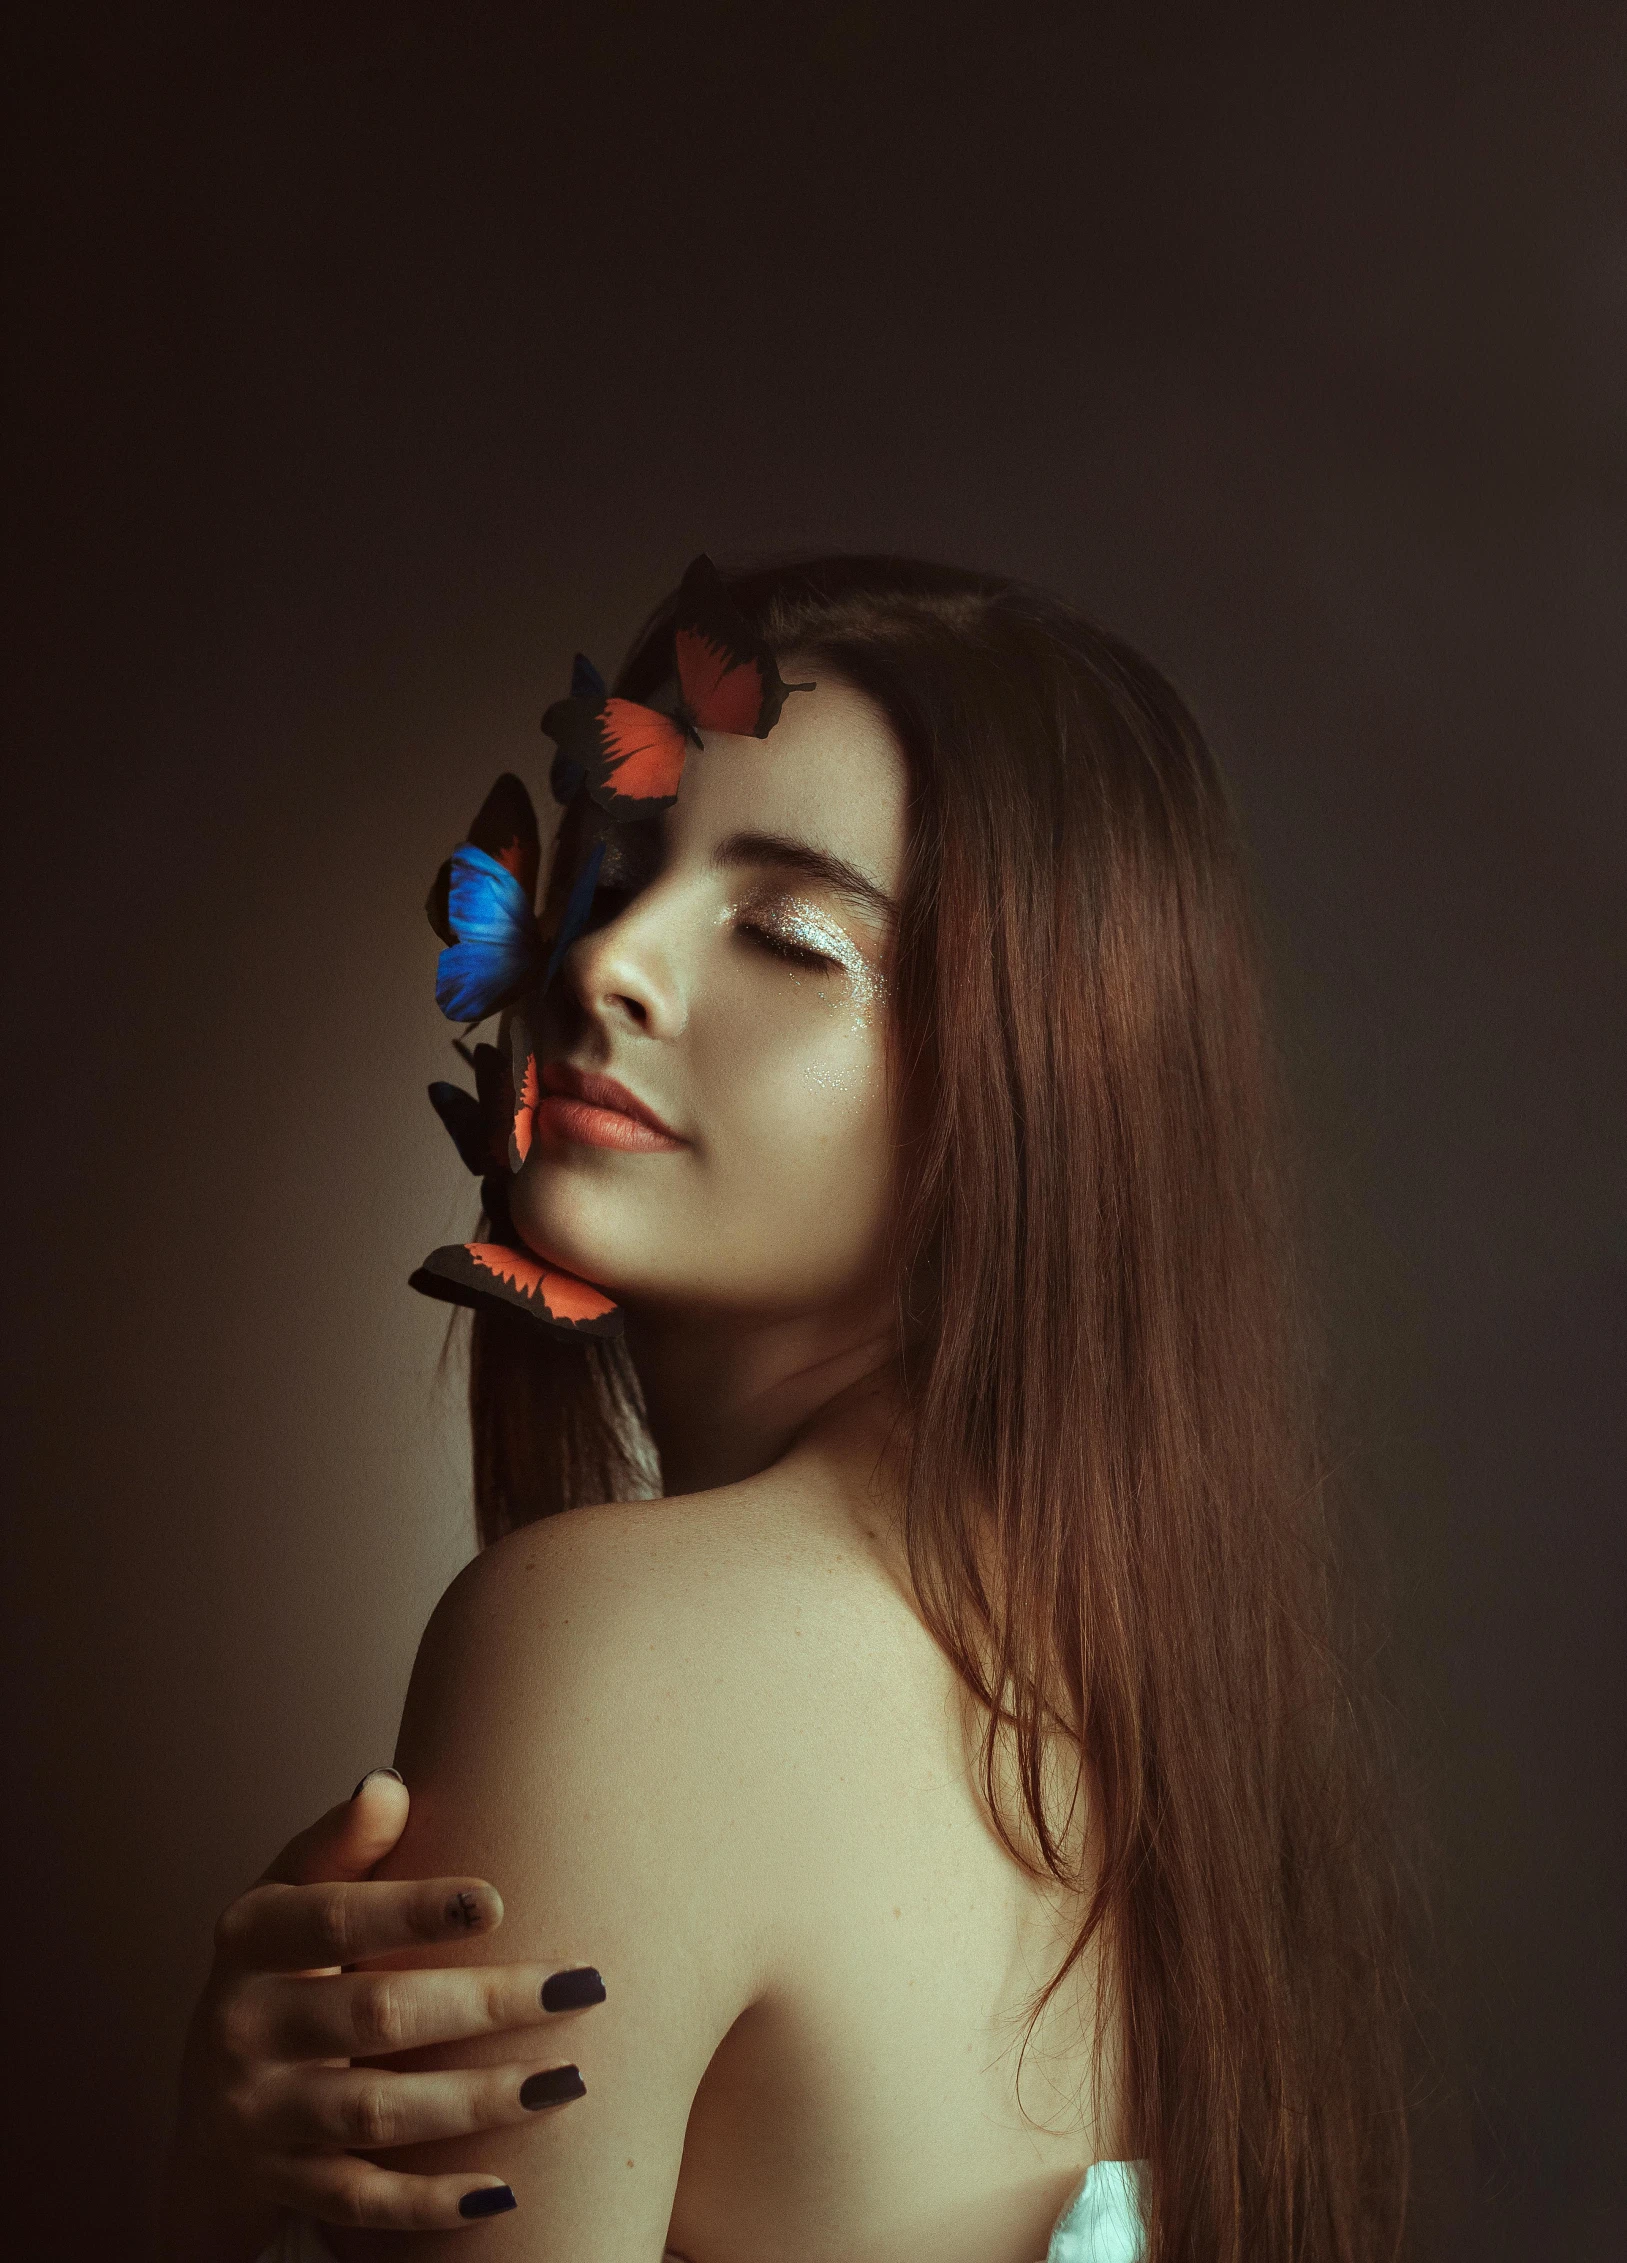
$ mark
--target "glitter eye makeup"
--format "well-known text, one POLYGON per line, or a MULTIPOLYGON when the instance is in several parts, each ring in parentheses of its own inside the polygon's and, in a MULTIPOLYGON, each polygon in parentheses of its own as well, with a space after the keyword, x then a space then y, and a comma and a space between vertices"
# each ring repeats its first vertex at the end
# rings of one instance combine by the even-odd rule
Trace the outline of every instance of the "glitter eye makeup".
POLYGON ((883 995, 884 983, 846 932, 816 903, 804 898, 779 898, 752 906, 748 917, 741 921, 742 930, 760 939, 765 946, 792 963, 812 969, 829 966, 846 974, 852 986, 855 1002, 862 1011, 877 1005, 883 995))

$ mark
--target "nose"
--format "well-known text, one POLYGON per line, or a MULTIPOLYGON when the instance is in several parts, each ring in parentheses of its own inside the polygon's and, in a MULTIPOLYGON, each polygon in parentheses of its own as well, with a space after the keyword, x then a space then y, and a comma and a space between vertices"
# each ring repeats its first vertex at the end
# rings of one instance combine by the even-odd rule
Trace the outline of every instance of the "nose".
POLYGON ((680 1035, 687 1021, 687 1001, 658 905, 647 894, 626 907, 619 915, 580 938, 567 953, 563 970, 581 1008, 609 1028, 663 1039, 680 1035))

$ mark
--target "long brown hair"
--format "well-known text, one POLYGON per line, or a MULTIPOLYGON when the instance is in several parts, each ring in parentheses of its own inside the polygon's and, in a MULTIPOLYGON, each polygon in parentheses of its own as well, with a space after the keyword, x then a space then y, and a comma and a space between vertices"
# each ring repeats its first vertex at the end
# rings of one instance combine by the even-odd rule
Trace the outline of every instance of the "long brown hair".
MULTIPOLYGON (((1076 1943, 1037 2007, 1093 1941, 1105 1959, 1096 2049, 1111 2015, 1122 2022, 1129 2144, 1149 2166, 1143 2189, 1153 2263, 1371 2263, 1399 2252, 1407 2200, 1401 1918, 1372 1709, 1338 1641, 1338 1537, 1330 1513, 1298 1174, 1241 834, 1216 764, 1178 695, 1142 657, 1050 596, 1010 582, 894 558, 802 562, 736 577, 731 594, 779 653, 830 667, 878 702, 906 755, 912 801, 890 1027, 900 1101, 894 1237, 908 1437, 904 1535, 922 1614, 984 1709, 983 1789, 1010 1852, 1088 1895, 1076 1943), (1091 1875, 1071 1864, 1045 1794, 1058 1729, 1075 1743, 1092 1812, 1091 1875), (1001 1814, 1001 1760, 1022 1790, 1015 1831, 1001 1814)), ((481 1540, 580 1502, 638 1490, 638 1384, 618 1346, 549 1339, 485 1316, 475 1323, 470 1385, 481 1540)), ((617 688, 647 698, 671 671, 670 607, 639 638, 617 688)))

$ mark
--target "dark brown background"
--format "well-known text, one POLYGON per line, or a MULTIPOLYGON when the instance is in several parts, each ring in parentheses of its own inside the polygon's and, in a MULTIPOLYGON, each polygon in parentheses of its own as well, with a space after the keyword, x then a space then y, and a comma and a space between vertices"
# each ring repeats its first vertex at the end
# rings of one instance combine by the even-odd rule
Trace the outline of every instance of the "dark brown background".
POLYGON ((1289 979, 1295 1049, 1326 1153, 1355 1465, 1390 1539, 1390 1671, 1440 1858, 1441 2002, 1466 2107, 1438 2106, 1427 2252, 1481 2259, 1620 2255, 1626 2223, 1619 1758, 1622 1585, 1624 615, 1627 581, 1627 46, 1619 7, 1234 9, 447 6, 387 9, 35 10, 11 36, 14 373, 22 564, 10 613, 12 1101, 18 1498, 9 1967, 35 2008, 12 2037, 7 2221, 38 2215, 30 2254, 122 2254, 151 2179, 179 2032, 215 1914, 289 1831, 387 1754, 418 1628, 469 1544, 456 1377, 436 1377, 445 1314, 404 1289, 411 1263, 466 1220, 468 1187, 421 1094, 447 1064, 422 889, 499 766, 543 778, 538 716, 580 641, 606 661, 690 554, 877 545, 1020 571, 1077 597, 1161 660, 1205 718, 1241 795, 1289 979))

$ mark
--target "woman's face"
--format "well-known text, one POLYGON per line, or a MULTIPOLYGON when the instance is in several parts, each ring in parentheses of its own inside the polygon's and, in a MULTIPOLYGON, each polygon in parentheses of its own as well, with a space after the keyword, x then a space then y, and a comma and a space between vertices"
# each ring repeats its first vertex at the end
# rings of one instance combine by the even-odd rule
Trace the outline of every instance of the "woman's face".
POLYGON ((530 1152, 512 1190, 514 1224, 537 1253, 606 1287, 626 1304, 772 1317, 827 1308, 874 1296, 893 1154, 886 1029, 890 928, 905 852, 906 786, 902 753, 876 706, 827 670, 786 662, 783 673, 821 677, 814 691, 794 694, 765 741, 711 733, 688 755, 677 803, 658 820, 615 828, 609 840, 595 927, 570 950, 538 1031, 543 1087, 530 1152), (667 1128, 667 1137, 592 1103, 618 1097, 593 1088, 592 1078, 613 1079, 667 1128))

